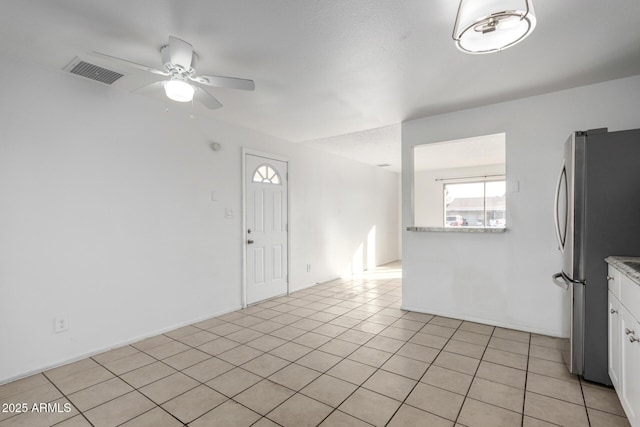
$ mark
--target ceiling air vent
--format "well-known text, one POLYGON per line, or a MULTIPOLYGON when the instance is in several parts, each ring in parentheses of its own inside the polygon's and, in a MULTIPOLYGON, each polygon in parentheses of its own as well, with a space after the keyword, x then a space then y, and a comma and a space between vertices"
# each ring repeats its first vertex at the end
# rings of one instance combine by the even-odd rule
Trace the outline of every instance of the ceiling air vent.
POLYGON ((110 85, 123 76, 123 75, 114 71, 100 67, 96 65, 82 61, 76 58, 64 69, 71 73, 110 85))

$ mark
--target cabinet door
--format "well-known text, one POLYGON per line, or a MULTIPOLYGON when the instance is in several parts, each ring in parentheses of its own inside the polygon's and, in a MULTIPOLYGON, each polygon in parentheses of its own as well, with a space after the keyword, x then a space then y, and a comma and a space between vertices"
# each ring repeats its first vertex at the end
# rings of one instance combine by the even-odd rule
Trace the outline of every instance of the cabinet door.
POLYGON ((640 341, 640 325, 624 306, 621 306, 620 312, 621 316, 622 339, 621 348, 621 363, 620 378, 622 382, 620 397, 622 404, 631 425, 635 427, 640 425, 640 341))
POLYGON ((620 300, 621 290, 621 280, 622 276, 620 272, 616 268, 609 265, 608 268, 607 280, 608 282, 608 288, 618 300, 620 300))
POLYGON ((608 370, 610 378, 616 390, 620 391, 620 381, 621 379, 620 374, 621 350, 620 346, 621 342, 621 335, 620 304, 618 300, 610 290, 609 292, 608 298, 609 304, 608 331, 608 360, 609 366, 608 370))

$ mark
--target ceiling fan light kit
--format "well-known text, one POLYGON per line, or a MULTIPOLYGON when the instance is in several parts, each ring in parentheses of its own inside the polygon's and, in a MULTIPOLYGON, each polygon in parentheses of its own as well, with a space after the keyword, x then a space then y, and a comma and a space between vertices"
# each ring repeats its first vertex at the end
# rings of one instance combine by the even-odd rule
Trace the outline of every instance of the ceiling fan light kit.
POLYGON ((192 85, 185 81, 185 79, 179 76, 171 77, 171 80, 165 82, 164 85, 165 93, 168 98, 174 101, 181 102, 190 102, 193 100, 195 89, 192 85))
POLYGON ((458 48, 464 52, 474 54, 482 54, 496 52, 506 49, 520 42, 532 33, 536 25, 536 18, 531 0, 460 0, 460 1, 452 36, 458 48))

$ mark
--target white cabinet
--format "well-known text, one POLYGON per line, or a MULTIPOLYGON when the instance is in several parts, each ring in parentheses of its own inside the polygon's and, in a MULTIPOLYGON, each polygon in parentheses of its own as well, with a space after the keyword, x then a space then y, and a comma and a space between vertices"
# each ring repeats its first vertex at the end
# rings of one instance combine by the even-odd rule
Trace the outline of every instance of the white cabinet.
POLYGON ((640 323, 633 317, 629 311, 622 307, 621 314, 621 328, 624 335, 621 344, 621 373, 622 378, 619 396, 623 407, 632 426, 636 426, 640 425, 640 343, 640 323))
POLYGON ((609 266, 609 301, 608 305, 609 315, 609 374, 630 423, 634 427, 640 427, 640 323, 638 319, 640 315, 640 285, 622 273, 609 266))
POLYGON ((608 347, 609 373, 610 378, 615 388, 618 389, 620 385, 619 379, 620 377, 621 347, 620 348, 621 335, 620 303, 613 293, 609 290, 609 316, 608 339, 609 343, 608 347))

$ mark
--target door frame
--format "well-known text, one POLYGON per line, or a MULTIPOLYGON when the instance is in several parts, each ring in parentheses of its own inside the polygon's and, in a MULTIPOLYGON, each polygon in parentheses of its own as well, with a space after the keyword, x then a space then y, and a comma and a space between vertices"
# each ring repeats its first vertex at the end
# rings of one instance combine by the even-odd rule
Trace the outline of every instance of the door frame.
POLYGON ((287 277, 286 282, 287 287, 286 294, 287 296, 290 292, 290 248, 291 244, 290 239, 291 220, 290 215, 290 202, 289 179, 288 174, 290 163, 289 159, 285 157, 248 148, 242 146, 242 165, 241 169, 242 177, 242 219, 241 223, 242 249, 242 307, 247 308, 247 280, 246 276, 247 262, 247 231, 246 216, 247 212, 246 199, 247 194, 246 163, 246 156, 251 155, 283 162, 287 163, 287 175, 285 181, 286 186, 287 204, 286 212, 287 216, 286 230, 287 236, 287 247, 286 258, 287 264, 286 273, 287 277))

